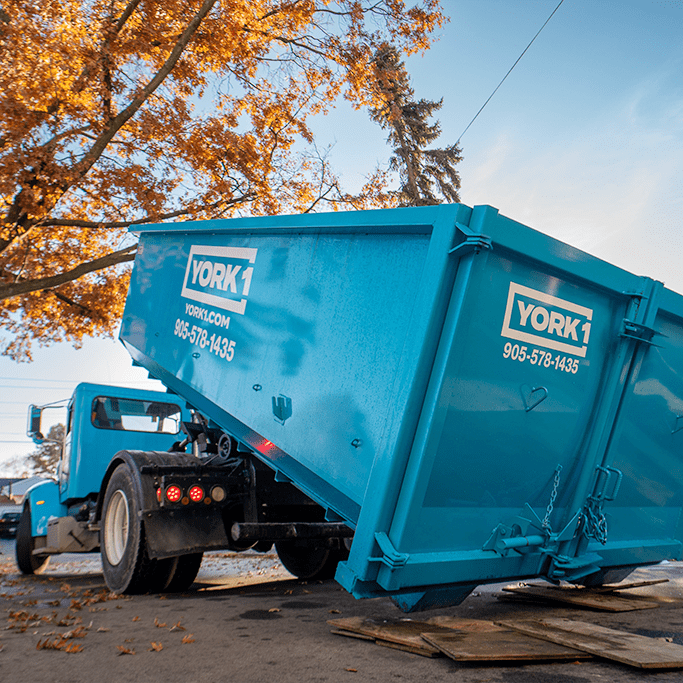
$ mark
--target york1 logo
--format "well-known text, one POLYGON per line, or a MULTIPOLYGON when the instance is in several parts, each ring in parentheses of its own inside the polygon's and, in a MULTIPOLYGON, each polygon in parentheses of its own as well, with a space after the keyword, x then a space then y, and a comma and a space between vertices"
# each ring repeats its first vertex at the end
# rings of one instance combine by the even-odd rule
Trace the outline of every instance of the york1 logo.
POLYGON ((586 356, 590 335, 593 310, 530 288, 511 281, 501 336, 508 338, 582 357, 586 356))
POLYGON ((257 248, 205 246, 194 245, 190 248, 181 295, 182 297, 244 315, 254 268, 250 265, 256 261, 257 248))

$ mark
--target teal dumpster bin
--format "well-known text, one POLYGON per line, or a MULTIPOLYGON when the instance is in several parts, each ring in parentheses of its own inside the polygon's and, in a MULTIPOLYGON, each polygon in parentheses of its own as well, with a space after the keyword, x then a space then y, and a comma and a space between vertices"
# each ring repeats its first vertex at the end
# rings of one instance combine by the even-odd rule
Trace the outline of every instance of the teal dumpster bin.
POLYGON ((683 298, 652 279, 631 274, 505 217, 490 206, 443 205, 434 207, 209 221, 143 226, 120 337, 133 358, 275 470, 279 481, 290 481, 326 509, 329 521, 343 521, 356 531, 349 558, 338 567, 337 580, 356 597, 390 595, 406 611, 460 602, 476 584, 531 577, 588 584, 617 580, 635 567, 681 556, 683 484, 683 298))

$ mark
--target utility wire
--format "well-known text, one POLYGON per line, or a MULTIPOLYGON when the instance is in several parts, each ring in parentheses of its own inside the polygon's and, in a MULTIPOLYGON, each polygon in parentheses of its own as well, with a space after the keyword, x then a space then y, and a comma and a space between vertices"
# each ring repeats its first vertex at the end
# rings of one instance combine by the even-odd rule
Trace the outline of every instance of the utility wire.
POLYGON ((25 378, 15 377, 0 377, 0 381, 18 381, 25 382, 29 381, 46 382, 50 382, 63 383, 70 382, 70 380, 52 379, 45 379, 30 377, 25 378))
POLYGON ((502 85, 542 31, 563 3, 565 0, 560 0, 559 4, 558 4, 548 18, 515 62, 501 81, 488 98, 457 140, 455 144, 458 145, 462 138, 490 101, 502 85))

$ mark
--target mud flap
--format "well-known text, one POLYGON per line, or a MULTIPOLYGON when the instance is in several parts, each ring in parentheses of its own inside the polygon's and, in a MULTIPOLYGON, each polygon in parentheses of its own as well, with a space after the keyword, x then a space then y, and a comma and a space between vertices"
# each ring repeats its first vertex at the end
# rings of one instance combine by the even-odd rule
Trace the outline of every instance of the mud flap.
POLYGON ((179 510, 170 512, 166 510, 142 512, 148 549, 148 553, 151 558, 159 559, 192 553, 229 548, 230 544, 219 508, 184 511, 179 510))

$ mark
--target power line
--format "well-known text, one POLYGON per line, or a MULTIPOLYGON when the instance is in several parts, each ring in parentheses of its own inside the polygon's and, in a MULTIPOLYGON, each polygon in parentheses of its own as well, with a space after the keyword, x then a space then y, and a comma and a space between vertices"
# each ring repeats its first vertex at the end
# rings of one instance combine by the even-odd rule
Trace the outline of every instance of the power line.
POLYGON ((4 385, 0 385, 0 389, 8 389, 10 388, 26 390, 54 391, 63 391, 71 389, 74 385, 66 385, 63 387, 40 387, 36 386, 30 387, 19 385, 6 385, 2 384, 4 385))
POLYGON ((457 145, 461 140, 464 135, 481 113, 502 85, 525 54, 559 8, 563 4, 564 0, 560 0, 559 4, 555 8, 548 18, 515 62, 501 81, 488 98, 457 140, 455 144, 457 145))
POLYGON ((63 383, 68 382, 71 380, 51 379, 46 379, 30 377, 26 378, 12 377, 0 377, 0 381, 31 381, 48 382, 52 382, 63 383))

